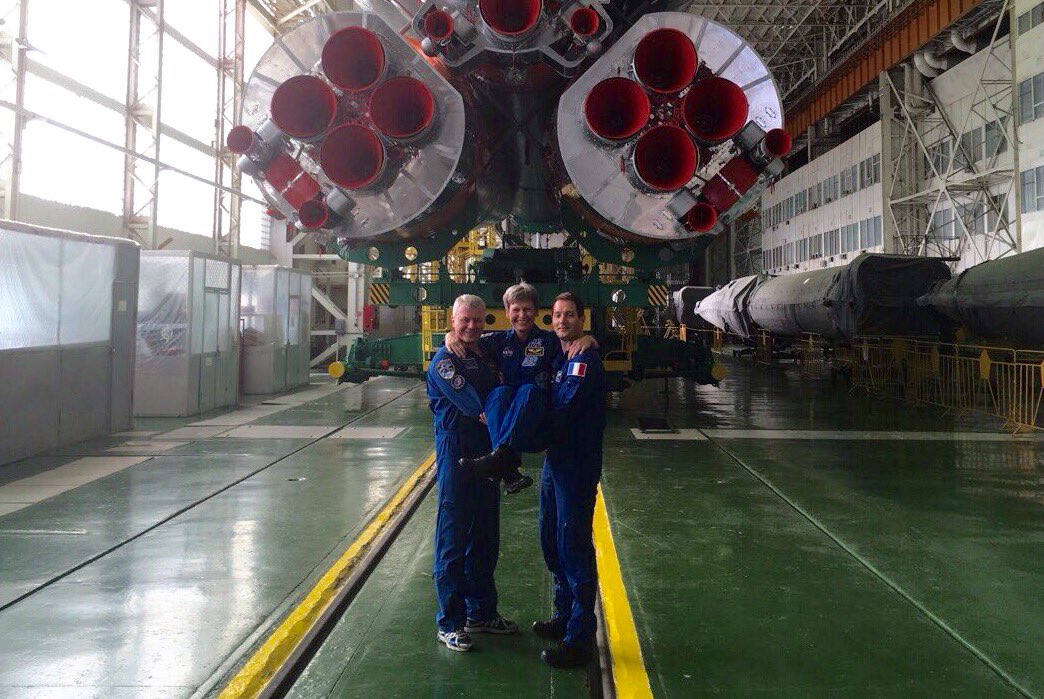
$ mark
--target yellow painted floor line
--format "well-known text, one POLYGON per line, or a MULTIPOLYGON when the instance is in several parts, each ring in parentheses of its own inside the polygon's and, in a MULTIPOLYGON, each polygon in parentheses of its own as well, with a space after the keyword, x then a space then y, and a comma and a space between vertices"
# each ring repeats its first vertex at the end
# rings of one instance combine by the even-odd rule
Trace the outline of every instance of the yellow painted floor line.
POLYGON ((613 680, 617 697, 624 699, 640 699, 653 696, 641 651, 634 620, 629 603, 600 485, 596 502, 593 527, 599 583, 604 620, 612 665, 613 680))
POLYGON ((434 451, 420 464, 377 516, 373 518, 347 550, 321 578, 302 601, 268 637, 219 695, 220 699, 246 699, 258 696, 270 680, 296 648, 303 637, 333 600, 371 544, 394 516, 416 486, 433 466, 435 457, 434 451))

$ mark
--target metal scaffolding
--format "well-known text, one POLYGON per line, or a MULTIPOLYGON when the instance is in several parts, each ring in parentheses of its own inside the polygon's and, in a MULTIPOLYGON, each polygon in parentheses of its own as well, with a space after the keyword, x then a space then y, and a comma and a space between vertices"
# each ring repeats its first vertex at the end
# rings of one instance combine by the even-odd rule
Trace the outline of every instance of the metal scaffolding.
POLYGON ((122 224, 124 235, 149 249, 157 248, 156 227, 158 205, 160 165, 160 127, 161 123, 163 47, 165 33, 164 0, 130 0, 129 44, 125 124, 125 156, 122 224), (149 161, 136 156, 145 155, 149 161))
POLYGON ((949 258, 965 266, 1019 252, 1017 185, 1019 143, 1015 110, 1014 39, 998 36, 1010 10, 1009 0, 1004 0, 992 21, 992 31, 969 105, 960 109, 941 103, 928 80, 923 80, 910 64, 881 74, 881 102, 885 156, 888 167, 885 179, 887 215, 894 231, 888 248, 898 253, 949 258), (986 137, 976 141, 968 137, 969 129, 996 124, 992 149, 986 137), (946 227, 940 225, 940 216, 945 219, 946 227))
POLYGON ((220 10, 218 26, 218 42, 215 153, 215 182, 219 185, 229 182, 231 191, 216 187, 214 194, 214 219, 213 232, 216 254, 235 259, 239 254, 241 204, 242 199, 238 192, 241 188, 242 176, 235 164, 233 154, 225 148, 225 138, 228 132, 236 123, 241 108, 244 84, 244 57, 246 0, 220 0, 220 10))

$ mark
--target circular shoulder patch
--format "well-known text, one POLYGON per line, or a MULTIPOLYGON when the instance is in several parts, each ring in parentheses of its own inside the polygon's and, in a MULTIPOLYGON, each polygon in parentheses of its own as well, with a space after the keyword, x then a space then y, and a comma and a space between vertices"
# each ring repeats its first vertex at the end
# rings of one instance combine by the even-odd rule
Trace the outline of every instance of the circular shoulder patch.
POLYGON ((448 358, 441 360, 436 364, 436 370, 440 377, 448 381, 454 378, 456 371, 452 360, 448 358))

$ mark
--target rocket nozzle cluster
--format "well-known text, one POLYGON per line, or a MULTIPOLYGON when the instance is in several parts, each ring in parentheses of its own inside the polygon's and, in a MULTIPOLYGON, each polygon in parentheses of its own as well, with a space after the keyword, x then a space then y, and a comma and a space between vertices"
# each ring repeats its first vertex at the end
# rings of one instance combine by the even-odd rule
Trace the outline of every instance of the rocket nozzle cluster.
MULTIPOLYGON (((601 73, 608 76, 590 87, 583 99, 583 122, 589 137, 619 158, 634 188, 652 195, 683 193, 668 209, 680 226, 692 233, 714 232, 722 215, 755 185, 770 161, 789 152, 791 138, 781 129, 771 129, 767 134, 752 122, 751 105, 745 87, 717 73, 701 56, 691 36, 682 29, 694 26, 680 22, 675 26, 661 26, 644 32, 601 73), (757 143, 749 143, 748 133, 754 133, 757 143)), ((748 85, 756 90, 761 81, 754 80, 748 85)), ((609 219, 619 223, 619 213, 609 219)))
MULTIPOLYGON (((430 87, 409 73, 408 66, 394 65, 380 35, 362 26, 348 26, 332 33, 323 45, 317 73, 291 76, 277 86, 270 101, 270 121, 256 132, 246 126, 236 126, 227 136, 227 149, 242 155, 241 168, 260 175, 297 213, 299 223, 306 228, 329 227, 341 219, 326 202, 319 179, 308 173, 292 152, 305 153, 333 186, 351 191, 383 186, 384 177, 398 168, 397 156, 407 146, 424 138, 435 122, 440 108, 430 87)), ((430 13, 432 33, 452 32, 452 19, 447 13, 430 13)))

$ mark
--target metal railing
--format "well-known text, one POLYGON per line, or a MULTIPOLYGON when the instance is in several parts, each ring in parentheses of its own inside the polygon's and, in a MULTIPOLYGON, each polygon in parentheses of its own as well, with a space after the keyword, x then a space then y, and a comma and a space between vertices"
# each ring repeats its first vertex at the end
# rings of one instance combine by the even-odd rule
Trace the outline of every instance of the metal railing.
POLYGON ((975 411, 993 415, 1005 420, 1005 428, 1014 433, 1030 429, 1044 429, 1040 408, 1044 392, 1044 350, 1026 350, 982 345, 946 343, 900 338, 868 338, 859 340, 842 354, 842 364, 848 368, 854 386, 872 394, 893 396, 915 404, 934 405, 959 414, 975 411))

